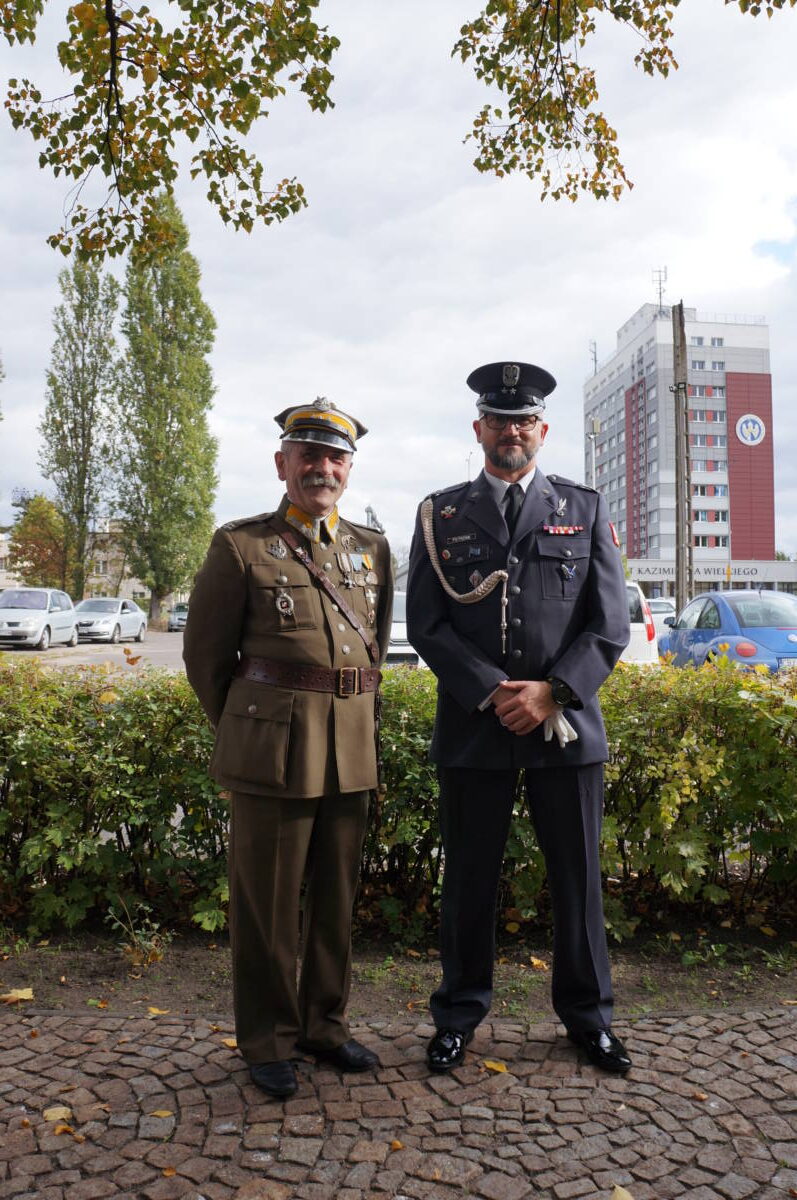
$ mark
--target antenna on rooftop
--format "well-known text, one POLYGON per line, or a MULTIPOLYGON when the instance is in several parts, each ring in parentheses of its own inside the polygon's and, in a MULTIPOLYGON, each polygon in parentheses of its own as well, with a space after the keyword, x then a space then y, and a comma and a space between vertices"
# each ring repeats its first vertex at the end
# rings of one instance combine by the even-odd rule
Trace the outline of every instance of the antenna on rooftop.
POLYGON ((652 275, 653 281, 656 286, 658 297, 658 314, 663 316, 664 312, 663 303, 664 285, 667 280, 667 268, 665 267, 654 269, 652 275))
POLYGON ((590 340, 589 345, 589 350, 593 368, 593 375, 597 373, 597 345, 595 340, 590 340))

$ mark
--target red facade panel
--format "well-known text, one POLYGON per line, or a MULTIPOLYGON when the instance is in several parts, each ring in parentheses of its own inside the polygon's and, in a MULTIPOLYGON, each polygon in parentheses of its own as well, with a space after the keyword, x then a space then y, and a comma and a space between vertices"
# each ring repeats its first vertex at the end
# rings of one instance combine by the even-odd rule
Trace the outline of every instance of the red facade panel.
POLYGON ((647 533, 647 518, 646 393, 644 380, 640 380, 625 391, 626 510, 626 525, 625 552, 629 558, 645 558, 648 552, 647 533))
POLYGON ((775 558, 774 479, 771 378, 769 374, 730 373, 726 375, 728 458, 731 554, 734 559, 771 560, 775 558))

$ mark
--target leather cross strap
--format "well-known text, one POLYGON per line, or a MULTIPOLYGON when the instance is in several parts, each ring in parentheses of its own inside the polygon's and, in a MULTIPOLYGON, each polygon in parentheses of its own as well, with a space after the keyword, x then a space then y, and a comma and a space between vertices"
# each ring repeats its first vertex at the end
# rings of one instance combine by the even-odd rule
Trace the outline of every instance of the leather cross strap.
POLYGON ((281 537, 288 545, 299 560, 320 584, 364 642, 372 662, 378 664, 380 656, 379 648, 359 619, 324 571, 314 563, 313 559, 299 542, 288 525, 279 518, 271 523, 277 526, 281 537))
POLYGON ((381 673, 378 668, 343 667, 338 669, 284 662, 255 656, 243 655, 235 672, 237 677, 278 687, 331 693, 340 697, 345 697, 377 691, 381 680, 381 673))

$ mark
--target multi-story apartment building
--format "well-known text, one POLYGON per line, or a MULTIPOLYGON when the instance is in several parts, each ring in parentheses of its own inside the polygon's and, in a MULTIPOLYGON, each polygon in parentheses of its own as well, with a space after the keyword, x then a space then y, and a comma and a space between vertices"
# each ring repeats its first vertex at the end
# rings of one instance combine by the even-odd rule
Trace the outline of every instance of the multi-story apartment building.
MULTIPOLYGON (((765 318, 698 314, 694 308, 685 308, 686 327, 693 555, 695 592, 718 586, 774 586, 797 591, 797 563, 775 562, 775 523, 772 400, 768 330, 765 318)), ((616 353, 599 365, 584 385, 585 443, 585 478, 605 496, 632 573, 650 594, 671 594, 675 576, 675 423, 672 314, 668 305, 644 304, 618 331, 616 353)))

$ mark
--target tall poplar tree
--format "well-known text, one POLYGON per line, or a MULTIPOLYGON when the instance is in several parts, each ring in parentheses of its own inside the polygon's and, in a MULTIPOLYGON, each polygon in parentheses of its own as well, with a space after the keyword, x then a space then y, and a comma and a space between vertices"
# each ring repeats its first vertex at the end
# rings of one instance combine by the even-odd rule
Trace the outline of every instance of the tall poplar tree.
POLYGON ((89 536, 106 500, 110 483, 109 464, 111 435, 110 416, 114 389, 115 347, 113 327, 119 304, 120 285, 111 276, 103 277, 96 266, 78 262, 58 275, 63 302, 56 307, 53 319, 55 336, 47 378, 47 404, 39 429, 42 441, 38 462, 43 475, 54 483, 56 505, 64 519, 72 545, 70 591, 75 601, 83 597, 90 547, 89 536))
POLYGON ((209 433, 208 420, 214 389, 208 357, 214 341, 215 321, 200 292, 200 270, 196 260, 188 251, 188 231, 172 197, 159 198, 159 218, 173 230, 172 249, 156 262, 142 253, 131 252, 125 283, 122 328, 127 343, 120 366, 118 385, 117 492, 115 509, 131 571, 151 589, 150 618, 157 621, 164 597, 188 584, 200 564, 212 530, 217 440, 209 433))

